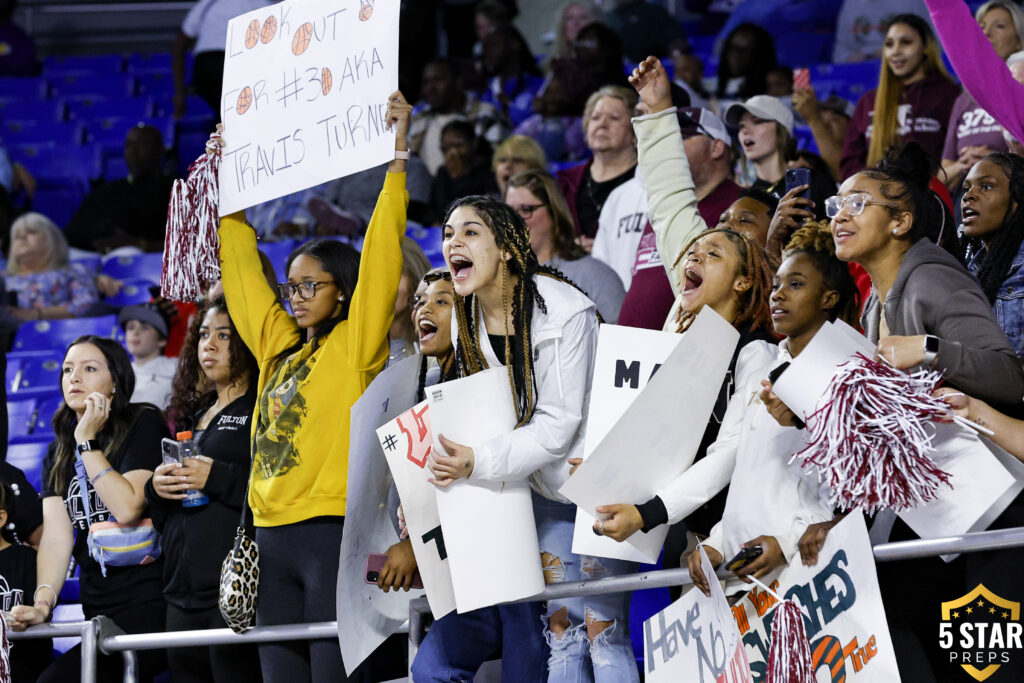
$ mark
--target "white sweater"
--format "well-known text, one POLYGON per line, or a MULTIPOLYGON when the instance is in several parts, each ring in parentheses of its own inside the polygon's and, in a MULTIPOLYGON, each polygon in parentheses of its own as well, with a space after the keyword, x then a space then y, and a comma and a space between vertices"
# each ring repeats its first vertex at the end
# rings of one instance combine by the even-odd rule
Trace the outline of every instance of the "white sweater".
POLYGON ((612 190, 602 208, 599 219, 599 224, 592 250, 592 256, 610 266, 621 277, 625 291, 629 289, 632 278, 632 271, 639 243, 648 219, 648 201, 641 171, 638 166, 634 177, 612 190))

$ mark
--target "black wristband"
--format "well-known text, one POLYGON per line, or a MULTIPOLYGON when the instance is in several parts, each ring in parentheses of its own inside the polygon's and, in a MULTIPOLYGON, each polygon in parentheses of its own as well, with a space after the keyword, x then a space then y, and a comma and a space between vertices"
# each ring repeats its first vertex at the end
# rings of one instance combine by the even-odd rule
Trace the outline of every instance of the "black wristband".
POLYGON ((667 510, 662 499, 658 496, 655 497, 646 502, 636 506, 644 524, 640 531, 646 533, 658 526, 667 523, 668 519, 667 510))

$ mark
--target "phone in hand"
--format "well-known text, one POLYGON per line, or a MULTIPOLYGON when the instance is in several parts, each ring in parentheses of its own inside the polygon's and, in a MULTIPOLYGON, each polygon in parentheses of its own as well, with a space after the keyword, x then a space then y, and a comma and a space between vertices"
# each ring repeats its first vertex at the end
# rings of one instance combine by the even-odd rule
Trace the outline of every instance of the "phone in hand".
POLYGON ((797 196, 805 198, 809 198, 810 173, 810 169, 804 168, 791 168, 786 171, 785 178, 786 193, 789 193, 793 188, 805 185, 809 188, 797 196))
POLYGON ((806 90, 811 88, 810 70, 804 66, 803 68, 798 68, 794 71, 793 80, 793 86, 795 90, 806 90))
MULTIPOLYGON (((370 553, 367 558, 364 580, 366 584, 371 584, 376 585, 380 575, 381 570, 386 563, 387 557, 387 553, 370 553)), ((412 589, 423 589, 424 587, 418 568, 413 575, 410 587, 412 589)))
POLYGON ((183 465, 178 441, 172 439, 164 438, 161 443, 162 457, 163 464, 168 464, 183 465))
POLYGON ((762 546, 751 546, 753 547, 743 548, 724 566, 730 571, 735 572, 749 564, 757 558, 764 552, 762 546))

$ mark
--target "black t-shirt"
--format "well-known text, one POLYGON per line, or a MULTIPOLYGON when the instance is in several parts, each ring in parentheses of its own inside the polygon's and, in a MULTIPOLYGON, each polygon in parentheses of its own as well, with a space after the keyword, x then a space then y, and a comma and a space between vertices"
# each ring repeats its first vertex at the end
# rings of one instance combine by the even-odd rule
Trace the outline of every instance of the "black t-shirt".
POLYGON ((587 237, 594 237, 598 229, 598 224, 601 211, 609 195, 615 188, 633 178, 635 174, 636 165, 620 175, 605 181, 598 182, 593 179, 590 167, 585 173, 576 197, 576 206, 581 230, 587 237))
POLYGON ((0 479, 10 486, 14 494, 14 505, 13 516, 8 519, 7 529, 11 532, 12 540, 15 544, 26 543, 34 531, 43 524, 42 504, 37 492, 21 470, 6 462, 0 462, 0 479))
MULTIPOLYGON (((87 481, 91 517, 87 522, 73 462, 69 461, 66 466, 64 491, 58 493, 51 488, 50 475, 56 456, 56 443, 51 443, 43 463, 42 498, 61 495, 75 530, 75 540, 73 554, 80 567, 81 600, 87 616, 123 608, 133 603, 162 599, 162 559, 146 565, 123 567, 107 566, 107 577, 103 576, 99 563, 90 557, 87 546, 88 525, 113 519, 106 506, 96 493, 91 483, 87 481)), ((135 420, 124 443, 117 452, 107 458, 112 462, 117 462, 115 469, 122 474, 137 470, 154 470, 161 462, 161 440, 169 436, 168 430, 157 410, 135 403, 131 408, 136 414, 135 420)))
MULTIPOLYGON (((0 551, 0 609, 7 611, 19 604, 32 605, 36 584, 36 551, 26 546, 13 545, 0 551)), ((14 674, 12 680, 33 680, 45 667, 51 658, 52 643, 50 639, 18 641, 11 649, 11 661, 14 674)), ((53 597, 44 590, 45 595, 39 597, 43 600, 52 601, 53 597)))
MULTIPOLYGON (((156 493, 151 480, 146 485, 146 495, 153 522, 162 535, 163 552, 166 560, 164 568, 164 598, 170 603, 182 609, 210 608, 217 604, 221 564, 232 546, 241 515, 241 507, 246 493, 251 461, 251 427, 257 394, 254 386, 246 395, 237 399, 224 408, 197 437, 196 444, 200 454, 214 459, 204 490, 209 499, 208 505, 184 508, 180 501, 161 498, 156 493)), ((201 416, 196 414, 192 424, 201 416)))

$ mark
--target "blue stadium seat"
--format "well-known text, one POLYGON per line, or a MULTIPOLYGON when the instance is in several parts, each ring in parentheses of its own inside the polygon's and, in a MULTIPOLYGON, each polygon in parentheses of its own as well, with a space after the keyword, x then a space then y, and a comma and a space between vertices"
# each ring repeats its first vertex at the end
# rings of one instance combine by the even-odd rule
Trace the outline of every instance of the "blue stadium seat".
POLYGON ((172 55, 169 53, 153 53, 149 54, 131 53, 126 60, 126 70, 131 73, 150 73, 165 72, 170 75, 172 68, 172 55))
POLYGON ((73 122, 62 122, 42 121, 28 122, 15 120, 11 122, 0 122, 0 144, 7 146, 18 144, 41 145, 48 143, 53 143, 60 147, 77 146, 84 142, 85 128, 81 123, 73 122))
POLYGON ((71 262, 79 264, 89 272, 95 273, 99 271, 101 260, 100 255, 89 252, 72 249, 69 257, 71 262))
POLYGON ((162 270, 162 253, 147 253, 131 256, 118 256, 105 259, 101 266, 101 272, 112 277, 123 280, 136 280, 143 279, 158 283, 162 270))
POLYGON ((32 442, 21 444, 11 444, 7 450, 7 462, 21 470, 25 474, 26 478, 38 491, 41 487, 42 463, 46 453, 48 442, 32 442))
POLYGON ((50 177, 39 177, 35 195, 31 202, 32 209, 47 216, 62 229, 66 227, 86 196, 86 191, 84 182, 67 181, 50 177))
POLYGON ((94 142, 106 145, 113 144, 123 147, 126 135, 130 129, 140 124, 150 125, 159 129, 164 139, 165 148, 170 149, 174 147, 175 124, 173 117, 134 117, 112 116, 101 118, 94 118, 85 124, 84 138, 86 142, 94 142))
POLYGON ((123 55, 115 54, 105 54, 107 55, 59 56, 50 56, 45 58, 43 62, 43 73, 48 76, 65 75, 76 75, 83 74, 88 75, 107 76, 124 72, 125 59, 123 55))
POLYGON ((174 86, 172 73, 169 68, 165 71, 149 71, 136 74, 138 81, 138 94, 164 98, 168 92, 173 95, 174 86))
POLYGON ((48 145, 12 145, 7 149, 13 159, 22 163, 39 180, 51 180, 68 184, 69 178, 78 181, 86 191, 92 181, 99 178, 102 170, 100 162, 99 148, 94 145, 84 145, 72 148, 62 148, 52 143, 48 145))
POLYGON ((74 97, 81 98, 87 97, 112 99, 135 97, 137 89, 137 78, 132 74, 115 74, 111 73, 103 75, 69 75, 57 77, 50 79, 50 98, 74 97))
POLYGON ((48 355, 39 355, 23 359, 13 383, 9 388, 11 398, 49 397, 60 393, 60 369, 63 359, 63 349, 48 355))
POLYGON ((34 428, 37 411, 37 400, 33 397, 16 400, 8 400, 6 405, 8 417, 8 434, 9 442, 13 443, 16 439, 29 436, 34 428))
POLYGON ((121 291, 116 295, 106 299, 107 304, 117 307, 122 307, 137 304, 144 303, 152 299, 148 289, 157 284, 154 280, 138 279, 125 281, 121 291))
POLYGON ((15 335, 13 351, 52 349, 63 353, 72 340, 80 336, 90 334, 108 337, 112 337, 118 327, 116 315, 88 318, 75 318, 37 321, 23 324, 15 335))
POLYGON ((25 77, 21 78, 7 77, 3 79, 3 88, 0 94, 0 99, 6 100, 37 101, 46 100, 49 90, 49 83, 45 77, 25 77))
POLYGON ((73 120, 81 120, 86 122, 106 119, 121 118, 133 119, 137 122, 152 116, 153 112, 153 102, 151 98, 145 97, 123 98, 111 98, 101 99, 88 96, 81 97, 68 97, 64 99, 67 109, 67 118, 73 120))
POLYGON ((266 254, 274 268, 276 274, 281 281, 287 279, 287 274, 285 271, 287 260, 296 245, 295 240, 285 240, 277 242, 261 242, 258 244, 259 250, 266 254))
POLYGON ((51 100, 43 101, 34 101, 22 99, 0 99, 0 119, 7 122, 16 121, 40 121, 57 122, 65 120, 66 106, 62 101, 51 100))
POLYGON ((415 241, 421 248, 428 259, 442 253, 442 232, 440 228, 436 227, 416 227, 407 229, 406 236, 415 241))
POLYGON ((63 405, 64 401, 63 397, 60 395, 48 398, 42 398, 38 400, 35 421, 32 430, 32 436, 44 436, 48 435, 52 438, 53 433, 52 424, 53 417, 59 408, 63 405))

